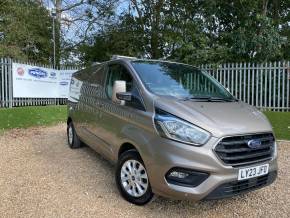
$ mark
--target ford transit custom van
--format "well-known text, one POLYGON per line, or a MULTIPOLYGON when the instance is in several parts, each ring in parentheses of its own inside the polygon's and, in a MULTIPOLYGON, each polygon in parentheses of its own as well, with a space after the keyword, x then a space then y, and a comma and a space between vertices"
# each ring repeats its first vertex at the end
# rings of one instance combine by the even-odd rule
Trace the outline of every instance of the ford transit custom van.
POLYGON ((271 125, 263 114, 254 107, 236 99, 225 87, 204 71, 186 64, 156 60, 150 60, 116 56, 112 60, 83 69, 73 74, 71 81, 68 102, 68 108, 67 131, 68 143, 71 148, 78 148, 85 144, 89 146, 116 165, 115 177, 116 183, 121 195, 129 202, 139 205, 143 205, 149 202, 154 194, 175 199, 189 199, 195 201, 203 199, 215 199, 229 197, 255 190, 270 185, 275 179, 277 175, 277 151, 275 139, 271 125))

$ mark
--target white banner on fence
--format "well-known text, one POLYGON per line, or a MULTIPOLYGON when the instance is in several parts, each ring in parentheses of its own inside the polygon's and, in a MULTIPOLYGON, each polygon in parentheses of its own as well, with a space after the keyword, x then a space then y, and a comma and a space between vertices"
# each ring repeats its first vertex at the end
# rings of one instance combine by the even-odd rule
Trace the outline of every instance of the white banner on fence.
POLYGON ((57 70, 46 68, 29 65, 24 64, 12 63, 13 87, 13 97, 18 98, 67 98, 69 89, 69 85, 72 73, 76 70, 57 70))

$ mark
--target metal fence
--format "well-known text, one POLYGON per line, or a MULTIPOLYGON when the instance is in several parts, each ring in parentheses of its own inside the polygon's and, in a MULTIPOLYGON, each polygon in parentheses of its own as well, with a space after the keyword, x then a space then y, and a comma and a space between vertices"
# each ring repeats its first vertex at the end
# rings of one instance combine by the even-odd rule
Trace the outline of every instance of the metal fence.
POLYGON ((235 63, 223 64, 217 67, 215 67, 208 65, 203 65, 200 67, 208 72, 220 82, 224 86, 229 89, 232 94, 237 98, 260 109, 265 109, 285 111, 290 111, 290 104, 289 95, 290 89, 289 85, 290 81, 290 61, 284 62, 263 63, 259 64, 253 63, 235 63))
MULTIPOLYGON (((227 88, 229 88, 230 92, 237 98, 261 109, 265 109, 286 111, 290 111, 290 101, 289 97, 290 89, 289 85, 290 81, 290 61, 286 62, 280 62, 256 64, 257 63, 233 63, 223 64, 219 66, 209 65, 202 65, 201 68, 207 71, 227 88)), ((0 58, 0 107, 26 106, 31 105, 39 105, 62 104, 66 104, 66 99, 60 98, 13 98, 12 87, 13 87, 12 74, 12 60, 8 58, 0 58)), ((62 67, 62 69, 72 69, 72 67, 62 67)), ((40 66, 45 67, 49 68, 49 66, 40 66)), ((35 65, 30 63, 25 63, 28 64, 35 65)))
MULTIPOLYGON (((12 59, 8 58, 0 58, 0 108, 3 107, 15 107, 19 106, 48 105, 59 105, 66 104, 66 99, 64 98, 13 98, 13 90, 12 69, 12 63, 13 63, 12 59)), ((32 65, 48 68, 52 68, 52 66, 41 65, 33 63, 27 63, 16 61, 14 61, 14 62, 32 65)), ((74 69, 76 68, 65 66, 64 66, 59 69, 70 70, 74 69)))

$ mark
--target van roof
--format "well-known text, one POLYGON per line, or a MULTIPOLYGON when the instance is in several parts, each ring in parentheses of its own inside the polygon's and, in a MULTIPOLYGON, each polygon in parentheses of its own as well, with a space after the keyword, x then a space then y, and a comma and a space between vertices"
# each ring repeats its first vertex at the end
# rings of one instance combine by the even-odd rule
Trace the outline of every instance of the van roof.
POLYGON ((111 59, 111 60, 105 62, 108 62, 116 60, 122 60, 130 62, 159 62, 172 63, 177 64, 190 65, 188 64, 182 63, 174 61, 171 61, 163 59, 154 59, 140 58, 128 56, 114 55, 113 55, 111 59))

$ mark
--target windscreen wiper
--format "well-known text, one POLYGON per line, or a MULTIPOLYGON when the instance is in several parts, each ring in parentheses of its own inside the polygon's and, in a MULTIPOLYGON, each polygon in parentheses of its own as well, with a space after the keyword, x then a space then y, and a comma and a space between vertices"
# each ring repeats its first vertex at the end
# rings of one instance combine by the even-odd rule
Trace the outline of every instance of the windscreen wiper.
POLYGON ((231 99, 216 97, 200 96, 189 96, 191 97, 186 97, 183 99, 184 101, 193 100, 202 101, 215 102, 219 101, 217 102, 229 102, 238 101, 235 99, 231 99))
POLYGON ((221 101, 230 102, 237 101, 237 100, 233 98, 233 99, 222 98, 218 97, 211 97, 210 96, 209 101, 221 101))

